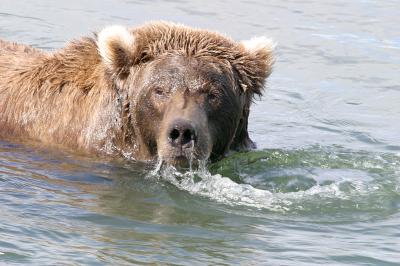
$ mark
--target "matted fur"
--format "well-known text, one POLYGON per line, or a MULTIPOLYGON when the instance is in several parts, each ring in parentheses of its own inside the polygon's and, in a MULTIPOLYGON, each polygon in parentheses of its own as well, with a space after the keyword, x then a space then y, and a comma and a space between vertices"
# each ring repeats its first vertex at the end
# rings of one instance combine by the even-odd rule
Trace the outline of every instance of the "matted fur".
POLYGON ((244 106, 244 119, 237 134, 246 134, 244 137, 235 136, 238 148, 247 140, 247 120, 250 103, 254 94, 261 94, 266 78, 271 74, 273 61, 271 45, 258 45, 250 48, 247 43, 239 43, 219 34, 204 30, 195 29, 176 24, 161 22, 157 22, 126 30, 132 35, 132 39, 126 40, 127 36, 108 29, 107 35, 104 31, 94 38, 88 37, 69 43, 66 47, 55 52, 49 53, 27 46, 4 41, 0 41, 0 136, 7 137, 12 136, 35 139, 48 143, 54 143, 64 145, 74 149, 129 155, 137 159, 151 159, 149 153, 145 151, 142 144, 135 141, 135 134, 131 134, 127 128, 125 116, 126 111, 120 91, 126 79, 132 72, 161 55, 173 51, 178 51, 192 57, 214 57, 230 64, 236 73, 241 89, 246 96, 244 106), (133 140, 126 141, 128 133, 133 140), (105 44, 111 46, 102 46, 98 43, 105 44))

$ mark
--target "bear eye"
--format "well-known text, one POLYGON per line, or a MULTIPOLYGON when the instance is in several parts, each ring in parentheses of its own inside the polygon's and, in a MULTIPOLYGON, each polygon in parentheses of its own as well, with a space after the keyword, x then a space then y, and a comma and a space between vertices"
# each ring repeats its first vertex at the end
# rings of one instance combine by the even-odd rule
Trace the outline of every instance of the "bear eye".
POLYGON ((219 96, 220 93, 216 92, 218 91, 212 91, 208 94, 208 98, 211 102, 213 100, 217 100, 219 96))
POLYGON ((163 88, 159 87, 156 87, 153 91, 155 95, 160 96, 165 96, 166 94, 163 88))
POLYGON ((208 95, 208 101, 211 103, 217 103, 219 99, 219 93, 215 92, 210 92, 208 95))

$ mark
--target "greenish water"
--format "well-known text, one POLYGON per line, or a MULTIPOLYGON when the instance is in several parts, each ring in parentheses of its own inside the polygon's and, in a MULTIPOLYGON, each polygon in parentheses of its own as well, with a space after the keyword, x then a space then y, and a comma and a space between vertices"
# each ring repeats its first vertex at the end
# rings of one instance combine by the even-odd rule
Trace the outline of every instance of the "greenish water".
POLYGON ((155 167, 138 163, 102 161, 2 142, 0 146, 1 240, 1 262, 33 263, 42 265, 63 262, 69 264, 128 264, 132 263, 211 264, 263 264, 284 265, 302 262, 306 264, 397 264, 399 257, 400 184, 399 179, 400 155, 351 151, 338 147, 315 147, 293 150, 268 150, 237 154, 209 167, 213 173, 195 173, 191 176, 179 176, 173 172, 155 176, 148 173, 155 167))
POLYGON ((400 52, 398 1, 246 1, 239 2, 187 1, 57 1, 0 1, 0 38, 26 43, 49 50, 64 46, 66 41, 110 24, 136 25, 149 20, 164 19, 224 32, 238 40, 265 34, 278 41, 276 68, 268 84, 268 93, 253 106, 250 124, 251 135, 258 145, 257 151, 234 154, 202 171, 179 173, 169 168, 153 173, 156 165, 87 157, 63 151, 50 150, 37 144, 23 144, 0 140, 0 264, 45 265, 129 265, 133 264, 220 265, 400 265, 400 80, 399 76, 400 52))

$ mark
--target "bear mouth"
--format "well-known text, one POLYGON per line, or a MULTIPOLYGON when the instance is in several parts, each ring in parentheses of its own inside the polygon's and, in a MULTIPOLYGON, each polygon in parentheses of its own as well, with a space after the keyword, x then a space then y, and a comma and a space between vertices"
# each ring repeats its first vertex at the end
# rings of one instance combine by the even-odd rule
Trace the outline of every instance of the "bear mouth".
POLYGON ((175 156, 171 156, 166 158, 161 159, 164 164, 168 165, 173 166, 180 169, 185 169, 190 168, 193 163, 195 160, 189 158, 184 155, 179 155, 175 156))
POLYGON ((182 154, 183 155, 178 155, 173 158, 174 160, 179 161, 189 160, 191 159, 186 156, 182 154))
POLYGON ((163 159, 169 164, 176 165, 188 165, 193 161, 197 159, 193 152, 191 151, 179 151, 181 152, 176 152, 172 154, 163 159))
POLYGON ((181 168, 187 168, 191 166, 192 165, 196 165, 200 161, 206 161, 209 157, 202 154, 199 150, 195 149, 180 149, 178 150, 173 148, 168 150, 168 151, 163 153, 163 155, 159 154, 159 159, 166 163, 166 164, 181 168))
POLYGON ((185 165, 189 163, 190 163, 190 158, 185 157, 187 156, 181 155, 180 155, 173 157, 172 160, 171 160, 174 165, 185 165))

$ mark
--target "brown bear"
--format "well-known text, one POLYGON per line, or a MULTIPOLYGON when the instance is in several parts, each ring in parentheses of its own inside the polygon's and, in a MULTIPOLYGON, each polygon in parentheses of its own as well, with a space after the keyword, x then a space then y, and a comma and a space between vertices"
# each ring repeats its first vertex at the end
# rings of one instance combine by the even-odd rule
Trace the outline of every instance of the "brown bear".
POLYGON ((190 156, 199 160, 218 160, 230 149, 237 150, 249 149, 254 146, 247 132, 249 109, 255 95, 261 95, 266 78, 271 74, 273 59, 273 43, 264 37, 254 38, 249 41, 237 42, 217 33, 165 22, 156 22, 130 29, 120 26, 107 27, 94 36, 71 42, 68 46, 51 54, 28 46, 0 41, 0 137, 16 137, 36 140, 50 144, 57 144, 83 151, 119 155, 138 160, 151 160, 157 158, 172 164, 187 160, 190 156))

